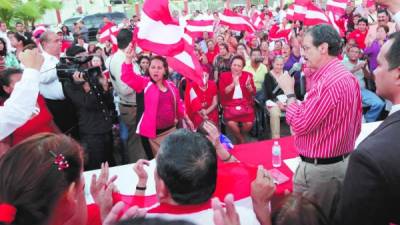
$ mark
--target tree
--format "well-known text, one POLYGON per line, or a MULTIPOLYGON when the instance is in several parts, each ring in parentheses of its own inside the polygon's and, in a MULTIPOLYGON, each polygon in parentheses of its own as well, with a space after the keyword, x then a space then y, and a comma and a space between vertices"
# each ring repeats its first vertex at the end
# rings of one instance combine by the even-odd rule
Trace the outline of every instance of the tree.
POLYGON ((62 5, 61 2, 57 2, 52 0, 28 0, 23 2, 22 0, 0 0, 0 19, 4 21, 9 25, 13 21, 17 20, 21 20, 25 22, 25 24, 31 23, 32 24, 43 15, 47 10, 56 9, 60 9, 62 5))

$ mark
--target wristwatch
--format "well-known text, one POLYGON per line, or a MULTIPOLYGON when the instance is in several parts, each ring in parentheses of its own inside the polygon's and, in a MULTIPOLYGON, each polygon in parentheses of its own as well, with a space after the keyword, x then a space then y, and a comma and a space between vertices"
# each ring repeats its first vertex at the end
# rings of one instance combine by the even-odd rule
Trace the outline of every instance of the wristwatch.
POLYGON ((296 98, 296 95, 292 93, 287 95, 286 95, 288 99, 291 98, 296 98))

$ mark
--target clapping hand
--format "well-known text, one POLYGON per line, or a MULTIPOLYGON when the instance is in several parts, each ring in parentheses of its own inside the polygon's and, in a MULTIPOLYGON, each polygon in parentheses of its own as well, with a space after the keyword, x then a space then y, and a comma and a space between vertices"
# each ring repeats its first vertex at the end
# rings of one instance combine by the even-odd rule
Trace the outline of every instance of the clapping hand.
MULTIPOLYGON (((115 225, 118 220, 118 218, 124 208, 124 203, 122 202, 117 202, 108 214, 103 221, 103 225, 115 225)), ((125 220, 137 217, 143 217, 146 215, 146 211, 145 209, 141 209, 137 206, 134 206, 130 208, 121 216, 120 220, 125 220)))
POLYGON ((262 205, 267 205, 270 200, 272 197, 275 191, 276 187, 273 181, 273 179, 267 170, 261 165, 258 167, 256 179, 251 183, 251 195, 253 202, 253 204, 262 205))
POLYGON ((249 75, 248 77, 245 84, 247 89, 251 92, 252 90, 251 79, 249 75))
POLYGON ((217 225, 240 225, 240 220, 234 204, 234 199, 232 194, 228 194, 225 198, 224 201, 226 209, 223 208, 221 203, 217 197, 213 198, 212 201, 212 206, 214 213, 214 218, 213 216, 214 224, 217 225))
POLYGON ((113 192, 118 192, 117 188, 116 187, 113 182, 117 179, 117 176, 115 175, 110 178, 109 177, 109 167, 107 162, 101 164, 101 170, 98 180, 96 174, 93 174, 92 177, 91 181, 90 192, 93 198, 95 203, 99 206, 100 210, 101 216, 104 219, 105 216, 109 213, 111 209, 113 204, 112 195, 113 192))
POLYGON ((239 85, 240 84, 239 81, 240 76, 233 76, 233 82, 235 86, 239 85))
POLYGON ((140 159, 134 164, 133 169, 134 171, 137 175, 139 180, 137 186, 144 187, 146 187, 148 178, 148 175, 144 168, 144 166, 149 166, 150 164, 150 162, 148 160, 140 159))
POLYGON ((211 124, 209 121, 205 121, 203 127, 205 131, 206 131, 208 135, 207 136, 208 140, 215 146, 216 146, 221 143, 220 142, 219 137, 220 139, 220 133, 215 125, 211 124))
POLYGON ((265 168, 261 164, 258 168, 257 175, 256 179, 251 183, 251 196, 253 204, 253 209, 255 213, 257 218, 262 225, 270 225, 269 207, 269 203, 275 191, 276 187, 273 181, 273 179, 265 168))

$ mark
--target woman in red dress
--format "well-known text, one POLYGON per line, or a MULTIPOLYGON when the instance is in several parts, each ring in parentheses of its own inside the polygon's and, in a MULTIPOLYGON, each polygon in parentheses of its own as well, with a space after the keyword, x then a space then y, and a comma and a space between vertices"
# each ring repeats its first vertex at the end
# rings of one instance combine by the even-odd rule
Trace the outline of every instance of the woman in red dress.
MULTIPOLYGON (((53 121, 53 117, 47 108, 44 98, 39 94, 37 101, 37 106, 35 112, 32 112, 32 117, 22 126, 17 129, 3 141, 11 147, 17 144, 27 138, 35 134, 43 132, 48 132, 55 133, 59 131, 53 121)), ((0 85, 1 89, 0 91, 0 95, 6 99, 11 94, 16 83, 20 80, 22 75, 22 71, 18 69, 10 68, 5 70, 0 73, 0 85)))
POLYGON ((199 85, 199 84, 193 82, 186 87, 185 98, 185 106, 187 113, 189 117, 192 121, 196 130, 202 122, 206 120, 211 120, 214 124, 218 124, 218 112, 217 107, 218 103, 217 92, 217 87, 214 81, 209 80, 209 74, 204 72, 203 77, 203 84, 199 85))
POLYGON ((231 72, 225 72, 221 74, 219 85, 220 100, 224 111, 223 115, 227 125, 235 137, 237 144, 244 143, 245 139, 244 134, 250 131, 253 125, 255 116, 254 113, 254 96, 256 91, 252 74, 242 71, 245 64, 245 59, 241 56, 237 55, 232 58, 231 65, 231 72))

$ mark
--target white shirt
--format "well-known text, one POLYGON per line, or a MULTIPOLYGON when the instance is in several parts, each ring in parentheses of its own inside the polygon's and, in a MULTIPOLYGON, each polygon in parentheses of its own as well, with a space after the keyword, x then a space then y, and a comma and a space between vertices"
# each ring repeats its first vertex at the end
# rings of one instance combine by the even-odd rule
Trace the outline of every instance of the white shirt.
POLYGON ((39 89, 39 71, 32 69, 27 68, 24 71, 20 81, 16 83, 10 97, 5 101, 4 106, 0 106, 0 140, 4 139, 16 129, 26 123, 35 111, 36 105, 39 89))
POLYGON ((400 104, 395 104, 397 105, 392 105, 392 107, 390 111, 389 116, 396 112, 400 110, 400 104))
POLYGON ((44 98, 54 100, 64 100, 65 98, 63 91, 61 82, 59 81, 57 75, 56 66, 60 60, 56 57, 51 55, 44 51, 43 52, 44 62, 41 68, 40 73, 41 71, 40 78, 40 93, 44 98))
POLYGON ((110 78, 114 89, 117 93, 120 98, 120 102, 123 104, 134 105, 136 105, 136 94, 134 90, 128 86, 121 80, 121 76, 122 64, 124 63, 125 59, 125 54, 122 50, 118 49, 118 50, 115 54, 111 56, 106 60, 105 65, 110 72, 110 78))

